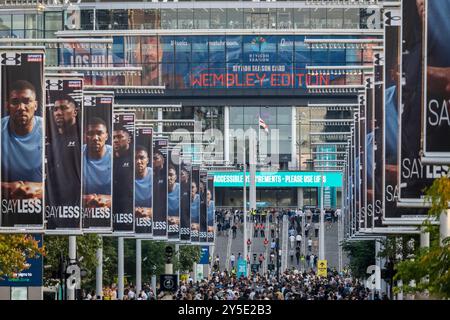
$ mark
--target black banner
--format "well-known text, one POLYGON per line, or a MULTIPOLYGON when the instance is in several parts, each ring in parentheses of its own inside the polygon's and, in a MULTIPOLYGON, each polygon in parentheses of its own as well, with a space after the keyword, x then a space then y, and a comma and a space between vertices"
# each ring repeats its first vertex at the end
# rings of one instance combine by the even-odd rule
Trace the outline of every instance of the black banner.
POLYGON ((137 128, 135 137, 136 141, 135 156, 135 233, 144 236, 148 237, 152 235, 153 205, 153 175, 152 160, 153 142, 152 140, 153 132, 152 128, 137 128))
POLYGON ((366 177, 366 209, 365 228, 373 228, 374 192, 374 145, 374 82, 374 78, 370 77, 366 79, 366 125, 365 148, 365 155, 366 177))
POLYGON ((200 222, 200 196, 199 192, 200 178, 200 174, 199 167, 193 165, 192 170, 191 195, 191 211, 190 209, 191 215, 191 242, 199 242, 200 222))
POLYGON ((191 207, 191 196, 192 172, 192 168, 190 164, 182 160, 180 168, 180 239, 183 241, 190 241, 190 223, 191 215, 190 211, 191 207))
POLYGON ((214 180, 214 176, 208 176, 207 191, 207 242, 212 243, 214 243, 214 238, 215 232, 214 228, 215 214, 215 197, 214 180))
POLYGON ((180 174, 180 155, 179 150, 175 149, 169 151, 169 157, 168 161, 169 165, 168 172, 168 236, 169 240, 180 240, 180 182, 179 178, 180 174))
POLYGON ((61 77, 55 76, 46 78, 46 165, 45 198, 46 210, 45 214, 47 230, 81 230, 81 175, 82 123, 83 85, 83 78, 71 77, 61 77))
MULTIPOLYGON (((431 185, 435 178, 439 178, 448 173, 448 166, 442 166, 424 165, 421 160, 421 149, 422 119, 424 83, 423 73, 424 67, 423 62, 423 52, 424 26, 423 21, 424 10, 421 10, 420 3, 412 1, 402 1, 403 16, 402 63, 402 74, 404 78, 402 82, 401 100, 402 110, 400 117, 400 167, 399 174, 400 178, 399 201, 404 202, 423 204, 424 195, 423 190, 427 187, 431 185)), ((443 135, 439 140, 446 140, 443 135)))
POLYGON ((153 148, 153 237, 159 239, 167 239, 167 206, 168 182, 167 184, 168 170, 167 160, 168 152, 168 138, 155 138, 153 148))
POLYGON ((360 190, 360 211, 359 228, 366 228, 366 219, 367 197, 367 181, 366 152, 366 117, 367 99, 365 94, 359 96, 360 101, 359 128, 359 139, 360 147, 359 151, 360 169, 360 179, 361 183, 360 190))
MULTIPOLYGON (((361 210, 361 182, 360 157, 360 134, 359 115, 359 111, 355 115, 355 132, 354 136, 355 138, 353 155, 354 163, 354 174, 355 196, 354 200, 355 202, 355 206, 353 224, 353 232, 355 233, 359 230, 360 224, 359 225, 361 210)), ((363 107, 361 104, 362 102, 360 97, 358 97, 359 101, 359 109, 363 107)))
POLYGON ((200 193, 200 227, 199 240, 202 244, 207 242, 207 186, 207 171, 203 170, 200 170, 200 185, 199 189, 200 193))
MULTIPOLYGON (((432 157, 446 158, 445 163, 450 163, 450 57, 450 33, 448 32, 450 25, 448 14, 450 11, 450 0, 432 1, 428 0, 426 2, 426 18, 427 29, 425 45, 425 79, 424 126, 424 154, 425 158, 432 157)), ((448 166, 445 170, 448 172, 448 166)))
POLYGON ((375 74, 374 83, 374 134, 375 138, 374 149, 374 160, 375 166, 373 171, 374 177, 374 201, 373 222, 373 226, 377 228, 383 227, 382 222, 383 214, 382 214, 384 194, 383 186, 384 166, 383 150, 384 148, 384 128, 383 124, 384 112, 384 71, 383 67, 384 61, 384 53, 382 52, 375 53, 374 70, 375 74))
POLYGON ((44 221, 44 205, 43 201, 44 187, 43 181, 44 165, 44 122, 43 118, 44 96, 44 52, 40 50, 0 51, 1 80, 0 87, 0 100, 3 107, 1 113, 1 183, 2 187, 1 198, 2 205, 0 223, 1 228, 13 228, 17 227, 24 228, 42 229, 44 221))
POLYGON ((84 107, 83 111, 84 133, 83 159, 82 166, 83 171, 82 180, 83 215, 82 218, 83 231, 88 232, 110 232, 112 228, 112 173, 113 149, 111 145, 112 115, 114 98, 113 94, 84 92, 84 107))
POLYGON ((113 131, 113 233, 130 233, 134 232, 134 179, 135 149, 134 137, 135 115, 128 113, 124 114, 114 114, 113 131))

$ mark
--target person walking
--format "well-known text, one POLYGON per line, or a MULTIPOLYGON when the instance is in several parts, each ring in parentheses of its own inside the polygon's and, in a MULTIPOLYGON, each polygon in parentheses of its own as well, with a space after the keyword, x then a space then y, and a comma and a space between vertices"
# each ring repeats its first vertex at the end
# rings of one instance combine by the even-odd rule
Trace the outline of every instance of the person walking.
POLYGON ((296 237, 297 247, 300 247, 302 239, 302 236, 299 234, 298 233, 296 237))
POLYGON ((264 238, 265 236, 265 227, 263 223, 260 223, 260 234, 261 238, 264 238))
POLYGON ((296 255, 296 259, 297 265, 298 266, 300 262, 300 254, 301 256, 300 252, 299 247, 296 248, 299 250, 296 250, 296 254, 294 255, 296 255))
POLYGON ((233 269, 235 262, 235 256, 233 252, 230 257, 231 269, 233 269))
POLYGON ((311 253, 312 247, 312 239, 310 239, 312 238, 308 239, 308 249, 311 253))
POLYGON ((236 224, 234 223, 232 227, 232 236, 234 240, 236 238, 237 228, 236 224))

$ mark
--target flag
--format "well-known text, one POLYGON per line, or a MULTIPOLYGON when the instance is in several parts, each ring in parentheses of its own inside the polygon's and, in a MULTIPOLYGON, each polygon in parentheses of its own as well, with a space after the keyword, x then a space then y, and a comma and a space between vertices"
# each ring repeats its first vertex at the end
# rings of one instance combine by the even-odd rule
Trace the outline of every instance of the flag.
POLYGON ((267 134, 269 130, 269 128, 268 126, 263 119, 259 118, 259 125, 261 129, 262 127, 267 134))

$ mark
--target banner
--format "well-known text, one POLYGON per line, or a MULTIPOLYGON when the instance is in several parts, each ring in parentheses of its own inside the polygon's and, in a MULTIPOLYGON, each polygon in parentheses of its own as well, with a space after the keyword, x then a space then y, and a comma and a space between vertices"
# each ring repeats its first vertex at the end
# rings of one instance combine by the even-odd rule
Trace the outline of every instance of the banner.
POLYGON ((81 175, 82 123, 83 79, 78 77, 67 77, 53 76, 46 78, 46 160, 45 202, 46 206, 45 216, 46 220, 46 230, 59 230, 63 231, 74 230, 81 231, 81 175))
POLYGON ((200 204, 200 227, 199 240, 202 244, 207 242, 207 185, 207 171, 205 170, 200 170, 200 182, 199 186, 200 204))
POLYGON ((6 49, 0 49, 0 63, 1 69, 0 88, 0 100, 3 107, 1 113, 1 200, 1 207, 0 228, 15 228, 42 229, 44 221, 44 205, 43 201, 44 187, 43 181, 44 177, 44 105, 44 50, 19 50, 3 51, 6 49))
POLYGON ((183 242, 188 241, 190 242, 190 226, 191 212, 190 214, 191 206, 191 195, 192 173, 192 167, 187 161, 183 160, 180 166, 180 238, 183 242))
POLYGON ((214 177, 212 176, 208 176, 207 191, 207 242, 212 243, 214 243, 215 235, 215 196, 214 181, 214 177))
MULTIPOLYGON (((418 207, 424 203, 424 195, 423 190, 431 185, 435 178, 439 178, 448 173, 448 166, 428 165, 424 165, 421 160, 421 138, 422 114, 424 99, 423 54, 424 24, 424 11, 420 6, 420 2, 409 1, 402 2, 403 9, 402 54, 402 74, 405 78, 402 80, 400 126, 400 141, 399 146, 400 150, 399 191, 399 203, 418 203, 418 207)), ((443 135, 439 140, 447 141, 443 135)))
POLYGON ((382 223, 383 213, 382 214, 384 192, 383 187, 384 165, 384 128, 383 124, 384 112, 384 57, 384 52, 375 52, 374 67, 375 76, 374 81, 374 135, 375 139, 374 146, 374 167, 373 171, 374 179, 374 193, 373 227, 378 228, 382 227, 382 223))
POLYGON ((373 177, 374 169, 374 83, 374 77, 370 77, 366 79, 366 124, 365 147, 365 157, 366 175, 365 179, 366 183, 366 197, 365 228, 373 228, 374 193, 374 175, 373 177))
POLYGON ((193 165, 192 170, 191 195, 191 208, 190 213, 191 211, 191 242, 199 242, 200 222, 200 196, 199 192, 200 178, 200 174, 199 167, 193 165))
POLYGON ((112 193, 113 155, 113 149, 111 144, 112 114, 114 97, 113 93, 101 92, 85 92, 84 97, 83 122, 84 122, 84 143, 82 153, 83 158, 82 167, 83 171, 82 180, 82 186, 83 210, 82 223, 84 232, 110 232, 112 229, 112 201, 111 197, 112 193))
POLYGON ((366 155, 366 118, 367 98, 365 94, 359 96, 360 103, 359 128, 359 139, 360 147, 359 154, 360 176, 361 185, 360 188, 360 207, 359 228, 366 228, 366 224, 367 192, 367 178, 366 155))
MULTIPOLYGON (((450 67, 450 33, 442 30, 449 30, 450 24, 448 17, 448 13, 450 9, 450 0, 433 1, 425 0, 426 16, 425 22, 426 26, 424 53, 425 57, 425 65, 424 80, 425 84, 424 97, 424 121, 423 126, 424 130, 423 139, 424 143, 423 148, 424 154, 424 158, 433 157, 438 158, 438 162, 449 164, 450 160, 450 67)), ((448 166, 445 170, 448 172, 448 166)))
POLYGON ((153 205, 153 170, 152 165, 153 137, 153 132, 152 128, 136 128, 136 133, 135 137, 136 141, 135 156, 135 233, 142 237, 144 235, 148 237, 152 235, 153 205))
POLYGON ((113 133, 113 233, 130 233, 134 232, 134 175, 135 153, 135 142, 134 137, 135 115, 128 113, 121 114, 114 114, 113 133))
MULTIPOLYGON (((353 225, 354 230, 355 234, 359 229, 359 225, 361 210, 361 174, 360 159, 359 161, 360 155, 360 142, 359 144, 360 138, 359 111, 354 114, 355 120, 355 136, 354 134, 355 139, 353 159, 354 159, 354 172, 355 194, 355 207, 353 225)), ((359 96, 359 109, 363 108, 361 100, 359 96)))
POLYGON ((180 240, 180 182, 179 178, 180 174, 180 150, 174 149, 169 151, 169 157, 168 161, 169 165, 168 170, 168 236, 169 240, 180 240))
POLYGON ((153 238, 158 239, 167 239, 167 206, 168 182, 167 184, 168 170, 167 160, 168 152, 168 138, 155 138, 153 148, 153 238))

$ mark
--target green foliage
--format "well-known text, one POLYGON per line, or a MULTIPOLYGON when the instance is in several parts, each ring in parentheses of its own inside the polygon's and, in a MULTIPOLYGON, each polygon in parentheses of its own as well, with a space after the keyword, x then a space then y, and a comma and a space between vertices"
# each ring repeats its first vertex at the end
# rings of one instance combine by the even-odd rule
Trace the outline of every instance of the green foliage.
POLYGON ((430 232, 430 248, 424 248, 419 251, 413 259, 407 260, 400 262, 396 265, 397 273, 395 279, 399 279, 403 280, 403 285, 402 289, 406 292, 415 293, 429 293, 430 296, 436 298, 450 298, 450 238, 443 239, 441 246, 440 241, 439 228, 431 224, 431 219, 438 219, 442 212, 447 209, 450 201, 450 177, 446 176, 435 180, 432 186, 426 190, 426 199, 431 202, 432 206, 429 212, 429 218, 423 225, 427 232, 430 232), (415 285, 411 285, 411 281, 415 281, 415 285))
POLYGON ((349 267, 353 276, 360 279, 365 278, 368 276, 366 272, 368 267, 375 264, 375 245, 374 241, 346 241, 341 244, 343 249, 348 255, 350 260, 349 267))
MULTIPOLYGON (((58 274, 61 254, 66 261, 68 258, 69 236, 45 236, 45 245, 47 254, 44 258, 44 266, 46 266, 44 273, 44 285, 53 285, 58 279, 58 274)), ((77 249, 77 258, 79 261, 81 257, 83 257, 80 263, 80 268, 88 270, 88 275, 82 279, 82 285, 85 285, 95 280, 96 254, 96 250, 100 247, 101 243, 100 236, 93 234, 87 234, 85 235, 76 237, 77 249)))
POLYGON ((194 262, 199 262, 200 257, 201 255, 201 251, 199 246, 180 246, 180 257, 179 264, 176 266, 180 269, 178 270, 185 272, 189 272, 193 271, 193 266, 194 262))
POLYGON ((5 234, 0 236, 0 280, 2 276, 12 276, 16 273, 20 272, 29 268, 26 263, 26 259, 33 258, 38 254, 45 254, 44 248, 39 248, 38 243, 31 235, 15 234, 5 234))

